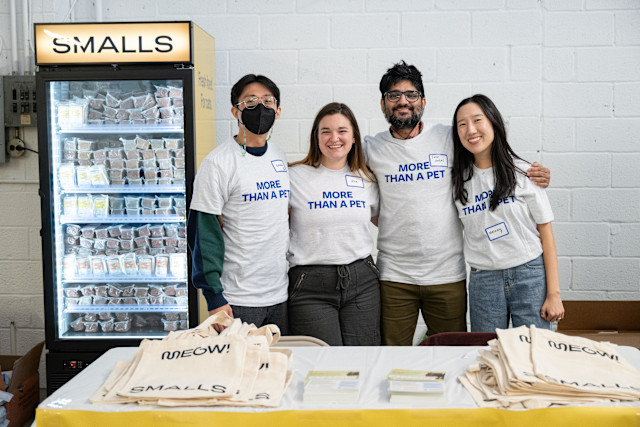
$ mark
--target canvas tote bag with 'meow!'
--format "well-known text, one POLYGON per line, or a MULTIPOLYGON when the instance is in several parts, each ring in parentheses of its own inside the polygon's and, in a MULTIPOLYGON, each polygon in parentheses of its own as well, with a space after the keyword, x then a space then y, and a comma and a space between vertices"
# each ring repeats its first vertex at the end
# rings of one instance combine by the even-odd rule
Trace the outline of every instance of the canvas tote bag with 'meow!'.
POLYGON ((497 329, 499 339, 490 341, 491 351, 480 349, 478 359, 481 365, 471 365, 459 379, 480 407, 541 408, 556 404, 569 404, 593 402, 612 399, 611 396, 604 397, 587 392, 572 390, 562 386, 548 383, 534 374, 534 369, 531 360, 531 341, 529 329, 525 326, 506 330, 497 329))
POLYGON ((230 406, 254 406, 275 407, 279 406, 282 397, 292 377, 292 372, 288 370, 292 352, 288 349, 270 349, 266 344, 268 339, 263 333, 268 335, 274 330, 261 328, 253 331, 258 335, 249 336, 245 338, 248 344, 244 371, 241 384, 236 394, 230 399, 213 398, 209 399, 158 399, 157 404, 161 406, 217 406, 221 405, 230 406), (252 358, 252 352, 256 358, 252 358))
POLYGON ((162 341, 150 341, 146 345, 135 370, 127 382, 116 391, 118 395, 134 398, 177 398, 181 399, 206 397, 231 398, 237 391, 243 374, 247 344, 244 338, 233 335, 223 337, 199 338, 190 338, 162 341))
POLYGON ((210 406, 229 405, 235 402, 246 402, 251 396, 252 392, 258 373, 259 368, 263 362, 268 360, 268 349, 266 337, 261 336, 244 338, 247 342, 247 349, 242 377, 239 387, 235 394, 229 398, 219 398, 215 397, 183 399, 173 399, 163 398, 158 400, 157 404, 161 406, 170 406, 174 407, 181 406, 210 406))
POLYGON ((640 399, 640 373, 617 353, 617 345, 606 342, 597 342, 581 337, 563 335, 546 330, 536 328, 532 326, 530 330, 531 338, 531 358, 535 374, 550 384, 599 395, 606 397, 635 400, 640 399))

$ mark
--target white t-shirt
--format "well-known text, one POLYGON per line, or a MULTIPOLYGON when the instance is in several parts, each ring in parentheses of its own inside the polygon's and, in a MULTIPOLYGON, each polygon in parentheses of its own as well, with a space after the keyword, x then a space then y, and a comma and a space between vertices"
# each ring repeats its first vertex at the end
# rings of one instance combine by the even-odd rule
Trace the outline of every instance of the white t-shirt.
POLYGON ((340 170, 332 170, 320 165, 317 168, 305 165, 294 165, 289 171, 291 183, 290 214, 290 245, 288 259, 290 266, 301 265, 345 265, 368 256, 371 252, 373 241, 368 227, 372 216, 377 215, 378 205, 378 191, 376 183, 367 180, 357 173, 352 172, 348 166, 340 170))
MULTIPOLYGON (((464 254, 470 266, 483 270, 498 270, 510 268, 523 264, 536 258, 542 253, 542 246, 536 225, 551 222, 554 217, 545 190, 537 186, 521 173, 516 172, 516 185, 514 195, 503 198, 494 211, 489 211, 489 201, 494 185, 493 168, 479 169, 474 166, 472 179, 464 184, 468 195, 468 203, 464 206, 459 201, 455 201, 459 216, 464 226, 464 254)), ((515 166, 526 172, 530 164, 515 159, 515 166)))
POLYGON ((380 203, 377 264, 381 271, 381 280, 420 285, 433 285, 450 283, 464 280, 467 275, 463 256, 462 230, 452 196, 453 147, 450 126, 425 123, 423 131, 413 139, 403 140, 394 138, 389 130, 365 138, 365 152, 367 164, 377 177, 380 194, 380 203))
POLYGON ((243 157, 243 148, 234 142, 221 144, 203 160, 195 180, 191 209, 221 216, 225 248, 222 277, 223 295, 230 304, 244 306, 269 306, 286 301, 288 282, 286 256, 288 245, 288 206, 290 189, 286 154, 271 142, 263 156, 256 156, 246 153, 243 157))

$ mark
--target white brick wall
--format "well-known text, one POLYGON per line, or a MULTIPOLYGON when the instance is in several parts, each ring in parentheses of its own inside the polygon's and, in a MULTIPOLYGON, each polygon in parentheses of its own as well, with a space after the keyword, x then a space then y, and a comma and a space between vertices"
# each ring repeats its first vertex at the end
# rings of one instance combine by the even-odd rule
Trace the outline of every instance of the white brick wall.
POLYGON ((575 144, 575 133, 574 129, 575 125, 574 121, 570 119, 549 119, 544 120, 542 124, 542 149, 548 152, 562 152, 573 151, 575 144))
POLYGON ((640 141, 640 134, 637 129, 640 124, 640 118, 629 118, 619 119, 612 118, 608 119, 577 119, 577 150, 587 152, 637 152, 640 141))
POLYGON ((559 256, 599 256, 606 257, 609 253, 609 225, 602 223, 566 222, 557 222, 554 227, 554 234, 556 241, 559 256))
POLYGON ((573 191, 571 215, 571 219, 575 221, 597 222, 632 223, 637 220, 640 209, 640 189, 577 189, 573 191))
POLYGON ((536 117, 513 117, 508 120, 506 125, 508 134, 513 142, 513 149, 517 152, 525 152, 540 151, 542 143, 540 132, 540 120, 536 117))
POLYGON ((342 14, 331 17, 330 35, 331 47, 335 49, 344 48, 381 48, 397 46, 399 41, 400 17, 398 14, 386 14, 342 14))
POLYGON ((640 245, 637 244, 640 240, 640 225, 636 224, 627 224, 623 225, 613 225, 611 228, 612 239, 611 243, 612 247, 611 253, 613 256, 626 257, 636 257, 640 256, 640 245))
POLYGON ((362 12, 364 9, 364 0, 349 1, 337 0, 327 0, 323 1, 311 0, 297 0, 297 12, 302 13, 323 13, 356 12, 362 12))
POLYGON ((544 117, 610 117, 612 113, 613 105, 612 106, 613 96, 612 85, 604 83, 548 83, 544 85, 543 93, 544 101, 544 117))
POLYGON ((618 47, 614 49, 603 47, 597 48, 581 48, 577 49, 577 77, 579 81, 633 81, 637 79, 640 66, 640 48, 636 47, 618 47))
POLYGON ((260 25, 255 27, 242 24, 233 29, 233 34, 238 38, 242 39, 245 33, 251 34, 255 32, 260 35, 260 44, 263 49, 320 49, 329 47, 329 17, 325 15, 292 15, 267 15, 260 17, 260 25), (259 27, 261 32, 256 31, 259 27))
MULTIPOLYGON (((458 100, 479 91, 492 97, 507 119, 514 147, 533 161, 539 159, 552 170, 552 186, 548 193, 554 207, 562 293, 566 299, 640 299, 640 132, 640 3, 636 0, 427 0, 423 1, 353 0, 217 0, 209 1, 195 0, 110 0, 104 3, 103 18, 108 21, 192 19, 216 38, 217 125, 219 138, 228 139, 237 129, 229 111, 229 89, 239 77, 249 72, 266 74, 281 86, 283 111, 273 136, 288 151, 290 159, 301 159, 308 146, 308 133, 316 110, 332 100, 345 102, 355 110, 363 134, 378 132, 387 126, 380 112, 378 84, 383 71, 402 58, 423 71, 427 104, 424 117, 449 123, 458 100)), ((27 181, 37 179, 37 155, 29 153, 0 167, 0 224, 2 280, 0 286, 0 353, 8 353, 9 322, 16 321, 22 351, 43 337, 43 328, 39 229, 40 225, 37 185, 27 181)), ((60 22, 69 8, 68 0, 32 0, 32 22, 60 22)), ((9 5, 0 1, 0 74, 10 73, 9 5)), ((92 22, 95 18, 94 1, 77 0, 75 21, 92 22)), ((35 132, 27 132, 27 145, 36 148, 35 132)), ((18 9, 18 31, 21 35, 21 13, 18 9)))
POLYGON ((542 15, 539 10, 525 11, 510 11, 490 12, 479 12, 473 13, 473 22, 472 31, 473 45, 480 46, 531 45, 536 45, 539 41, 542 34, 541 19, 542 15), (498 27, 500 31, 495 31, 498 27))
POLYGON ((606 154, 596 154, 568 153, 566 154, 543 154, 541 162, 552 170, 552 177, 553 187, 577 188, 586 187, 610 187, 611 166, 610 155, 606 154))
POLYGON ((640 181, 640 168, 637 167, 640 163, 640 154, 614 154, 612 157, 612 187, 628 187, 637 188, 640 181))
POLYGON ((522 81, 537 80, 541 74, 542 63, 540 59, 542 50, 540 46, 513 46, 511 49, 511 79, 515 81, 522 81))
POLYGON ((640 276, 640 266, 636 259, 628 258, 610 258, 602 259, 578 258, 574 260, 574 277, 573 279, 574 289, 578 290, 601 291, 604 287, 608 291, 625 291, 633 294, 638 291, 638 279, 640 276), (618 280, 612 281, 611 276, 615 276, 618 280))
POLYGON ((483 83, 473 85, 472 90, 475 93, 483 93, 491 97, 501 111, 513 111, 509 115, 505 114, 505 116, 539 116, 541 111, 541 84, 538 82, 505 82, 500 83, 483 83))
POLYGON ((575 53, 573 48, 546 48, 544 51, 544 78, 548 81, 569 81, 573 79, 575 75, 574 67, 575 59, 574 60, 575 53))
POLYGON ((316 84, 320 83, 327 84, 361 83, 366 81, 366 64, 367 52, 363 49, 357 50, 353 49, 345 50, 309 50, 300 52, 299 59, 299 82, 303 84, 316 84))
POLYGON ((615 40, 617 45, 636 45, 640 44, 640 32, 637 30, 640 25, 640 12, 636 10, 634 11, 623 11, 614 13, 614 18, 616 23, 615 28, 615 40))
POLYGON ((452 12, 440 13, 436 11, 432 11, 428 13, 403 13, 401 31, 401 47, 423 47, 427 46, 431 47, 452 46, 469 46, 471 39, 470 14, 467 12, 452 12))
POLYGON ((439 49, 437 53, 437 80, 443 82, 457 82, 462 81, 477 82, 496 81, 503 82, 506 78, 508 74, 507 63, 507 58, 508 50, 499 48, 489 48, 473 47, 469 48, 439 49), (473 70, 472 74, 469 70, 473 70))
POLYGON ((577 13, 573 12, 550 12, 545 14, 544 23, 544 34, 543 41, 545 46, 569 46, 573 47, 582 46, 605 46, 612 45, 614 40, 614 29, 613 14, 606 12, 581 12, 577 13))
POLYGON ((640 116, 640 102, 637 101, 640 99, 640 84, 636 83, 622 83, 614 85, 614 115, 620 117, 629 116, 633 116, 637 117, 640 116))
MULTIPOLYGON (((282 64, 298 61, 298 53, 294 51, 269 51, 253 50, 251 51, 234 51, 230 53, 228 62, 230 66, 228 71, 230 76, 242 76, 250 72, 263 73, 270 76, 277 76, 279 84, 295 84, 298 78, 296 69, 288 67, 283 67, 282 64)), ((229 86, 232 86, 235 81, 228 81, 229 86)))

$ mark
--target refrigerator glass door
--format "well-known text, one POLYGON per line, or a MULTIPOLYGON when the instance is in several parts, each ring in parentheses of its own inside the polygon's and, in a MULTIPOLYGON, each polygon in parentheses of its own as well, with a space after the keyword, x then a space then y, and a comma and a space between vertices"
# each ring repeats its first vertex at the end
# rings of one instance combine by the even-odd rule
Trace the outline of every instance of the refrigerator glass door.
POLYGON ((114 80, 110 81, 48 81, 46 88, 48 107, 53 222, 54 284, 56 328, 57 339, 100 339, 162 337, 170 331, 188 328, 184 130, 183 80, 114 80))

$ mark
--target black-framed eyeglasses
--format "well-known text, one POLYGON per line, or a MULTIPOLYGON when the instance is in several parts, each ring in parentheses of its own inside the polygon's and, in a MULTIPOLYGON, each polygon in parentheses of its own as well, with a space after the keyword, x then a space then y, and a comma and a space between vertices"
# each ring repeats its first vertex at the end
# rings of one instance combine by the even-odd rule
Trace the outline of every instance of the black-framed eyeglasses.
POLYGON ((417 91, 389 91, 384 93, 385 99, 391 102, 398 102, 403 94, 408 102, 416 102, 422 96, 421 92, 417 91))
POLYGON ((246 98, 242 101, 235 105, 239 106, 243 103, 247 109, 252 109, 256 107, 260 102, 266 107, 271 108, 275 110, 277 107, 277 99, 273 96, 266 96, 262 98, 252 96, 246 98))

